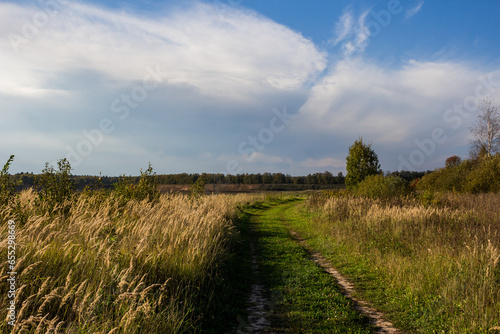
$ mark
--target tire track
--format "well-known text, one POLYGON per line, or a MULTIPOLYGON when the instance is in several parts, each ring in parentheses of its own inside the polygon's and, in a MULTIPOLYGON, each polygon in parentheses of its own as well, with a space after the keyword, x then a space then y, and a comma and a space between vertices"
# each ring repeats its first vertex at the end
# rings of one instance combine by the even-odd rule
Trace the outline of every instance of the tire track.
POLYGON ((383 333, 398 334, 403 333, 393 326, 393 324, 387 320, 384 314, 374 308, 367 302, 354 297, 355 291, 354 286, 338 271, 330 264, 328 260, 319 253, 311 250, 304 240, 295 232, 289 229, 289 231, 295 241, 296 241, 307 250, 310 255, 312 260, 322 268, 326 272, 335 277, 335 278, 341 287, 345 296, 353 301, 355 310, 367 316, 371 319, 371 324, 378 329, 376 333, 383 333))
POLYGON ((376 333, 385 334, 402 334, 402 332, 393 325, 390 321, 386 320, 386 315, 377 310, 368 302, 355 297, 355 290, 353 284, 337 270, 330 263, 322 254, 311 249, 303 238, 296 232, 292 230, 284 217, 286 212, 292 208, 290 207, 283 211, 280 217, 281 222, 286 226, 292 238, 302 246, 309 254, 312 260, 326 272, 334 277, 342 288, 342 294, 353 301, 355 309, 369 318, 372 325, 378 329, 376 333))

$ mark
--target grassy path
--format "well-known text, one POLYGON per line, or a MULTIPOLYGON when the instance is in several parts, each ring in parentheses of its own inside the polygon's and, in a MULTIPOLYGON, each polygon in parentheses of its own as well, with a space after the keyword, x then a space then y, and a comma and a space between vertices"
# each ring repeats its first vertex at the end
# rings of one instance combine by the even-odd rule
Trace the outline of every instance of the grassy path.
MULTIPOLYGON (((246 219, 253 244, 256 250, 259 266, 258 273, 256 278, 265 289, 265 306, 268 316, 262 323, 271 325, 262 332, 269 333, 371 333, 376 331, 370 324, 369 318, 355 310, 352 300, 347 298, 341 293, 342 289, 334 277, 326 272, 313 261, 308 251, 298 242, 293 238, 286 225, 294 219, 291 209, 299 203, 299 199, 291 199, 284 202, 269 204, 260 204, 249 207, 245 211, 246 219)), ((245 332, 259 332, 252 328, 245 332)), ((243 326, 240 332, 245 333, 243 326)), ((252 321, 251 316, 248 322, 252 321)))

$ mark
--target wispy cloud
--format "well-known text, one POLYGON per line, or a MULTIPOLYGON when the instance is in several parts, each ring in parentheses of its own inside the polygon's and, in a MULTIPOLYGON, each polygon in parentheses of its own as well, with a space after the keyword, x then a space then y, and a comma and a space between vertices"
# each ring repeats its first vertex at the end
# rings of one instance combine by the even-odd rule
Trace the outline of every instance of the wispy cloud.
POLYGON ((345 160, 343 159, 328 158, 316 159, 308 158, 308 159, 300 163, 301 166, 308 168, 327 168, 325 169, 332 168, 336 169, 340 168, 343 168, 345 165, 345 160))
POLYGON ((370 11, 369 9, 360 15, 357 19, 353 16, 352 11, 345 11, 335 26, 334 38, 333 38, 328 42, 334 46, 341 44, 341 49, 344 56, 349 56, 356 53, 360 53, 364 51, 368 44, 370 35, 370 31, 366 25, 366 18, 370 11))
POLYGON ((406 19, 409 19, 414 16, 418 13, 419 13, 422 8, 424 1, 419 1, 419 2, 416 6, 411 8, 406 11, 405 16, 406 19))
POLYGON ((353 32, 353 22, 354 20, 351 11, 345 11, 337 23, 335 29, 335 38, 329 42, 334 46, 336 45, 340 42, 349 37, 353 32))

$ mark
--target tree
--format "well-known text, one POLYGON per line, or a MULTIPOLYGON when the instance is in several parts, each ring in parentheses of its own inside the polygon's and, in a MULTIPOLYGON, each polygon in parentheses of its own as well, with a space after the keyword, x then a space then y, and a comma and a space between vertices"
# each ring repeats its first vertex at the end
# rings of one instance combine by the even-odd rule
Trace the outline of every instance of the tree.
POLYGON ((349 149, 349 154, 346 159, 346 165, 347 175, 345 180, 346 186, 349 190, 353 189, 365 178, 370 175, 378 174, 380 167, 377 154, 373 150, 370 144, 364 143, 362 138, 359 138, 349 149))
POLYGON ((470 154, 472 159, 479 158, 482 153, 489 157, 496 153, 500 153, 500 109, 499 105, 488 99, 485 99, 478 107, 478 118, 475 124, 470 128, 471 132, 475 139, 471 143, 471 147, 470 154))
POLYGON ((461 163, 461 158, 457 156, 454 156, 447 158, 445 162, 445 166, 448 167, 456 167, 460 165, 461 163))

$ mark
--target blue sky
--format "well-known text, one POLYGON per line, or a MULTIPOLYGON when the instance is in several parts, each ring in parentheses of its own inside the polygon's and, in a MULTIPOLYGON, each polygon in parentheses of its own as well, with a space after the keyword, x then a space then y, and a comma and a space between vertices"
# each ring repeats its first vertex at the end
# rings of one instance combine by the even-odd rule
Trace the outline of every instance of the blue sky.
POLYGON ((227 0, 213 1, 91 1, 41 0, 37 1, 0 1, 0 161, 6 161, 11 154, 17 155, 11 172, 40 172, 46 161, 54 165, 58 159, 67 157, 74 167, 73 174, 135 175, 150 162, 158 173, 203 172, 239 173, 280 172, 297 175, 326 171, 344 172, 348 147, 360 136, 371 143, 379 157, 383 170, 425 170, 443 166, 446 158, 453 155, 468 157, 469 128, 474 121, 477 104, 486 97, 500 101, 500 1, 432 1, 428 0, 344 1, 227 0))

